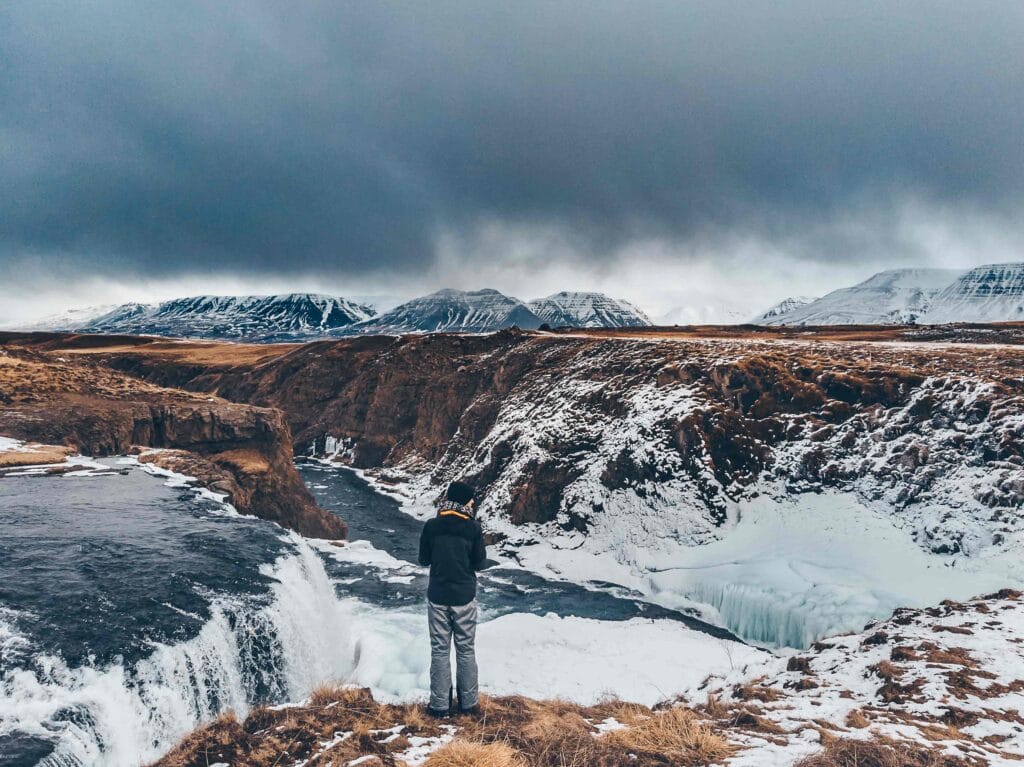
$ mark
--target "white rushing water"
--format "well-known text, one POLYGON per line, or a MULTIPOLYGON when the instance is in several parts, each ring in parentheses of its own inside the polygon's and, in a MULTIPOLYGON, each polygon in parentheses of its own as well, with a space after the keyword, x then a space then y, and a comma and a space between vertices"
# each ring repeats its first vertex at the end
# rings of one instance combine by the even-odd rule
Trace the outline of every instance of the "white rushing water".
MULTIPOLYGON (((156 758, 199 723, 229 709, 244 715, 259 689, 271 689, 281 700, 301 700, 318 682, 346 677, 352 670, 353 654, 348 629, 348 607, 335 597, 334 588, 316 551, 296 536, 291 536, 296 552, 282 556, 264 570, 273 580, 265 603, 254 609, 249 597, 215 598, 210 618, 195 637, 175 645, 157 645, 149 656, 127 668, 121 664, 70 668, 57 656, 37 656, 32 668, 11 669, 0 682, 0 733, 16 731, 49 738, 58 735, 58 747, 43 765, 133 765, 156 758)), ((6 647, 27 644, 0 614, 0 638, 6 647)))

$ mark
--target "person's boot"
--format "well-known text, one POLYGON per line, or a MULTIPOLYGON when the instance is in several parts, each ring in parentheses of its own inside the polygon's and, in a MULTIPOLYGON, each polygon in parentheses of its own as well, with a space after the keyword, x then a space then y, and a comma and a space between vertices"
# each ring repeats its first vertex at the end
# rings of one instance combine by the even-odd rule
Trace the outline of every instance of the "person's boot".
POLYGON ((465 716, 474 717, 478 716, 480 712, 479 706, 478 704, 468 707, 464 707, 462 703, 461 696, 458 696, 458 713, 465 716))
POLYGON ((426 711, 429 716, 437 719, 441 719, 450 717, 453 711, 453 688, 449 687, 449 694, 448 709, 437 709, 431 708, 428 703, 426 711))

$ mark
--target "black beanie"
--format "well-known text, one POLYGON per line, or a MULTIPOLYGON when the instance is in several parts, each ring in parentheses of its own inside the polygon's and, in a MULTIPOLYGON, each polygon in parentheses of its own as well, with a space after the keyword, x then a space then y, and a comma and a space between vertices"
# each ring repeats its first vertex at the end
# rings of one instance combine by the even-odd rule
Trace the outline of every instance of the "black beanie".
POLYGON ((446 496, 447 500, 464 505, 473 500, 475 493, 474 487, 462 482, 457 481, 451 483, 448 488, 446 496))

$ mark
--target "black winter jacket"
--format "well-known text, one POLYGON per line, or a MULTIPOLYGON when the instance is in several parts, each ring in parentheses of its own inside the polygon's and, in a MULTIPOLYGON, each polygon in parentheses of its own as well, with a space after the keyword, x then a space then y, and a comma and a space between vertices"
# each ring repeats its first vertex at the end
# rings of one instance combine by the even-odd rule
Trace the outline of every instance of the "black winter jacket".
POLYGON ((428 599, 435 604, 451 606, 462 606, 472 601, 476 594, 476 572, 483 569, 486 553, 480 524, 468 514, 459 512, 455 509, 442 507, 437 516, 426 523, 421 534, 419 552, 419 564, 430 567, 428 599))

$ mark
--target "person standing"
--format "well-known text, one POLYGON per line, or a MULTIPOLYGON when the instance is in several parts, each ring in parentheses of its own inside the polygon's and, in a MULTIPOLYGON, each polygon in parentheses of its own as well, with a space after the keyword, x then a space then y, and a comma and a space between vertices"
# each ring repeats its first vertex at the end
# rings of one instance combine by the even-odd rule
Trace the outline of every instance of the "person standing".
POLYGON ((448 487, 445 498, 439 505, 436 516, 426 523, 420 537, 419 564, 430 568, 428 591, 428 622, 431 650, 431 692, 427 713, 436 717, 447 717, 452 709, 450 646, 454 637, 456 664, 456 684, 459 712, 469 714, 477 713, 479 703, 478 670, 475 654, 477 572, 485 567, 486 553, 481 526, 475 517, 475 489, 464 482, 453 482, 448 487))

